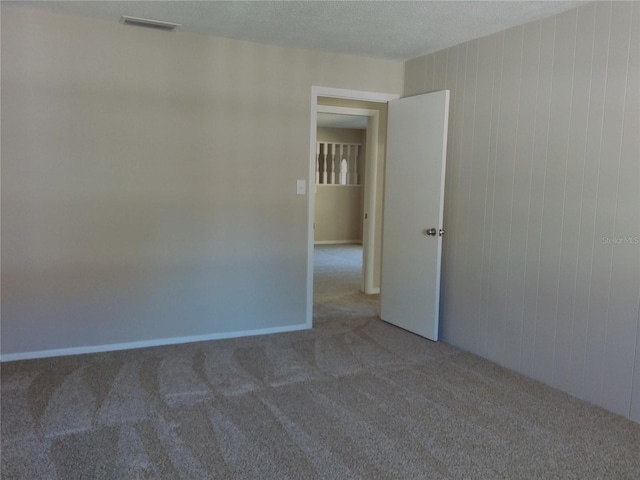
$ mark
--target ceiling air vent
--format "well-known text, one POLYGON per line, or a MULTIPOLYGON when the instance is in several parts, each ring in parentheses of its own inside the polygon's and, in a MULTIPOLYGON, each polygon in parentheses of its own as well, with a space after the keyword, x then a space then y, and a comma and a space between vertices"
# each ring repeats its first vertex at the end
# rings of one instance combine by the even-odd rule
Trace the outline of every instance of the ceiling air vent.
POLYGON ((127 25, 137 26, 149 28, 166 31, 173 31, 177 28, 181 26, 181 24, 178 24, 169 22, 154 20, 122 15, 120 21, 120 23, 127 25))

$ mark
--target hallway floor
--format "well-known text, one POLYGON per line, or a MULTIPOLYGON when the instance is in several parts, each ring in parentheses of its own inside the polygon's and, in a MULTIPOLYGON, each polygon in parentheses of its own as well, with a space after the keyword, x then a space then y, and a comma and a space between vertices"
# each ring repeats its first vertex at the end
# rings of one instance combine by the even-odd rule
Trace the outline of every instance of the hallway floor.
POLYGON ((321 245, 314 248, 314 322, 339 318, 343 319, 377 317, 379 313, 379 295, 366 295, 361 291, 362 273, 362 245, 321 245))

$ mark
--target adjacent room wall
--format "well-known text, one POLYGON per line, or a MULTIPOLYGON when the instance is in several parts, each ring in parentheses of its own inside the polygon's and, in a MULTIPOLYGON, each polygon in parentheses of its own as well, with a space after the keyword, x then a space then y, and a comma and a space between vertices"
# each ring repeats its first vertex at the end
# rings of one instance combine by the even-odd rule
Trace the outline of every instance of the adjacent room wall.
MULTIPOLYGON (((363 150, 365 146, 364 142, 366 135, 366 130, 364 129, 338 128, 320 127, 317 130, 317 139, 319 142, 352 143, 363 143, 363 150)), ((365 172, 362 168, 364 164, 362 161, 358 168, 361 175, 365 172)))
POLYGON ((178 32, 169 33, 95 20, 57 15, 13 6, 2 2, 2 356, 11 358, 62 349, 151 342, 304 327, 306 311, 308 196, 296 196, 296 179, 309 179, 310 99, 312 85, 394 93, 402 89, 402 63, 289 49, 178 32))
POLYGON ((445 230, 441 324, 445 340, 640 422, 640 156, 639 91, 640 5, 636 2, 600 2, 409 61, 405 65, 405 96, 443 89, 451 89, 451 115, 445 205, 445 230))
POLYGON ((362 243, 362 219, 363 203, 362 186, 350 185, 316 185, 315 224, 315 233, 314 244, 333 244, 362 243))
POLYGON ((362 145, 359 155, 358 170, 359 185, 315 185, 315 243, 362 243, 362 233, 363 191, 365 158, 366 130, 321 127, 317 129, 317 141, 322 142, 349 143, 362 145))

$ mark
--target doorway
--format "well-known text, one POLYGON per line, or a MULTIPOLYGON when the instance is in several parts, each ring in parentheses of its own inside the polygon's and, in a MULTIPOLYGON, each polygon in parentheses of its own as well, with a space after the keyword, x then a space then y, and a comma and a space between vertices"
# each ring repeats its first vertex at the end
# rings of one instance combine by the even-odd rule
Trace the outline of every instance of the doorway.
POLYGON ((322 322, 334 320, 351 320, 375 317, 379 312, 379 295, 366 295, 360 290, 362 265, 362 246, 357 244, 321 244, 314 247, 314 323, 316 327, 322 322))
MULTIPOLYGON (((367 166, 375 163, 371 158, 370 151, 373 145, 377 145, 379 114, 377 110, 319 105, 317 117, 317 137, 316 152, 314 242, 316 250, 322 245, 359 244, 360 255, 357 288, 366 293, 372 293, 373 273, 364 260, 365 246, 371 244, 366 231, 367 214, 364 195, 367 190, 365 183, 367 166)), ((349 254, 350 263, 353 267, 353 254, 349 254)), ((337 247, 326 251, 341 251, 337 247)), ((356 251, 354 246, 350 251, 356 251)))
MULTIPOLYGON (((316 184, 316 171, 317 117, 318 113, 326 113, 367 117, 365 176, 363 184, 364 192, 362 251, 362 279, 361 290, 367 294, 379 294, 379 286, 381 219, 381 187, 382 175, 379 171, 383 165, 378 162, 380 150, 384 155, 384 145, 380 145, 379 135, 380 129, 380 110, 379 106, 399 97, 400 95, 319 87, 312 87, 310 155, 309 186, 316 184), (373 103, 373 108, 363 108, 369 105, 373 103), (360 105, 356 102, 367 102, 360 105)), ((308 231, 307 307, 307 324, 310 328, 313 324, 314 264, 315 188, 309 188, 308 231)))

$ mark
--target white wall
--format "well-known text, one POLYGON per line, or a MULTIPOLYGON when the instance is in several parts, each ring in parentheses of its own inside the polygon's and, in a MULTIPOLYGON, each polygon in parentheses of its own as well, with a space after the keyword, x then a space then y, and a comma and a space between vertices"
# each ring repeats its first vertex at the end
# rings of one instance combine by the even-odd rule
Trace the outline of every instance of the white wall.
POLYGON ((308 179, 311 85, 396 93, 402 89, 402 63, 281 48, 178 32, 168 33, 94 20, 60 16, 2 3, 2 357, 59 349, 228 334, 235 332, 304 327, 306 307, 308 196, 296 196, 296 179, 308 179))
POLYGON ((451 89, 451 120, 446 190, 442 309, 443 339, 640 422, 640 176, 639 115, 640 5, 636 2, 597 3, 409 61, 405 65, 405 96, 442 89, 451 89))
MULTIPOLYGON (((317 127, 317 140, 320 142, 349 143, 362 143, 362 148, 366 147, 365 146, 366 129, 339 128, 325 127, 317 127)), ((364 171, 359 168, 361 175, 364 171)))

